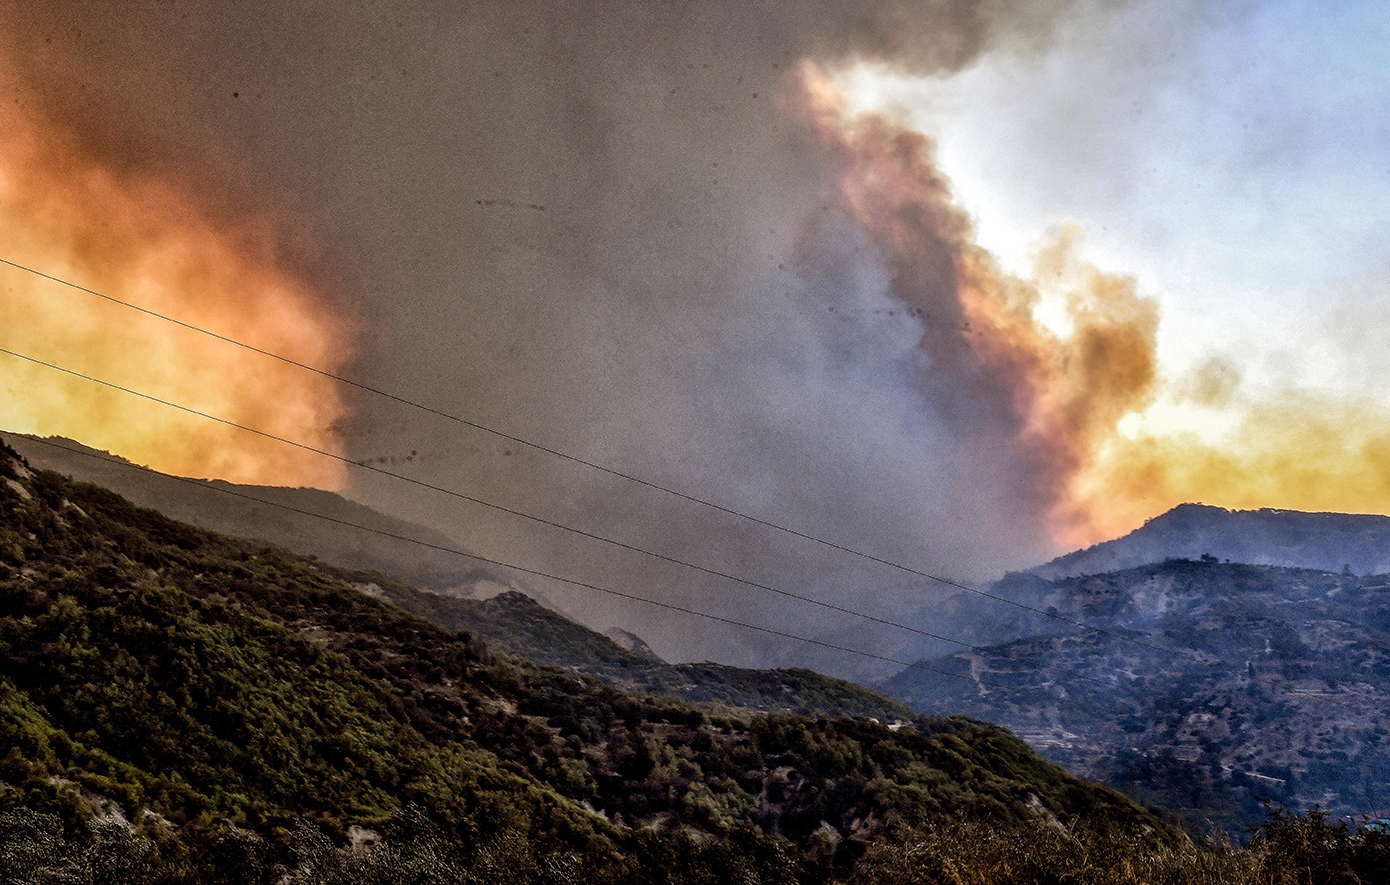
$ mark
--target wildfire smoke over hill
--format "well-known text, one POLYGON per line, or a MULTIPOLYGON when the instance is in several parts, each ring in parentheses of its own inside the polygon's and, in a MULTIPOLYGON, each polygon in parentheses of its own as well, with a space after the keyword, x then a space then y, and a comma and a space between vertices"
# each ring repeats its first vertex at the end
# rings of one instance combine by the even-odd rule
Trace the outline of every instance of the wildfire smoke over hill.
POLYGON ((1015 478, 1015 489, 1051 513, 1055 532, 1067 536, 1091 532, 1091 514, 1072 501, 1077 478, 1090 468, 1122 417, 1151 403, 1158 378, 1155 339, 1160 314, 1154 300, 1138 296, 1134 280, 1104 273, 1077 258, 1075 229, 1060 228, 1040 251, 1033 280, 1009 276, 972 238, 971 221, 953 201, 948 182, 935 165, 931 140, 873 113, 855 113, 819 68, 806 61, 800 69, 797 103, 815 126, 839 167, 847 211, 869 232, 893 273, 892 294, 922 318, 921 345, 929 361, 922 387, 956 433, 991 448, 1015 478), (1038 309, 1047 296, 1063 308, 1062 330, 1043 323, 1038 309))
MULTIPOLYGON (((1215 354, 1197 370, 1165 360, 1165 342, 1193 331, 1150 270, 1083 243, 1078 225, 1027 225, 1043 238, 1027 271, 989 239, 956 167, 935 153, 951 136, 906 114, 869 113, 840 75, 867 68, 947 84, 1007 59, 1052 59, 1070 33, 1108 34, 1125 12, 1074 1, 1010 6, 964 0, 693 5, 686 16, 623 0, 422 9, 402 4, 344 4, 332 19, 310 20, 282 5, 0 4, 11 37, 1 81, 9 113, 0 151, 1 257, 602 464, 944 575, 979 581, 1128 529, 1178 503, 1390 510, 1380 411, 1338 394, 1272 392, 1240 352, 1215 354), (335 284, 295 250, 322 255, 335 284)), ((820 594, 912 614, 935 600, 898 576, 816 549, 774 543, 766 532, 373 398, 345 396, 321 379, 12 269, 0 269, 0 345, 361 461, 409 458, 412 475, 614 537, 820 594)), ((580 573, 763 617, 769 605, 562 537, 540 533, 277 444, 4 357, 0 419, 9 429, 65 435, 171 472, 255 482, 338 486, 355 499, 440 529, 504 560, 562 562, 580 573)), ((567 598, 576 614, 653 635, 668 626, 567 598)), ((681 654, 736 657, 723 636, 695 637, 681 654)), ((1017 213, 1006 182, 995 206, 1017 213)), ((1115 181, 1143 170, 1117 159, 1115 181)))
MULTIPOLYGON (((0 135, 0 236, 6 259, 290 358, 331 370, 342 365, 348 353, 348 329, 311 285, 280 258, 275 231, 266 223, 243 219, 229 221, 208 210, 175 176, 162 176, 115 156, 95 152, 31 101, 10 107, 0 135)), ((16 268, 0 267, 0 347, 328 451, 340 449, 333 427, 345 414, 344 402, 330 382, 293 367, 130 310, 16 268)), ((0 425, 12 430, 72 436, 167 472, 259 483, 340 487, 342 465, 221 424, 5 355, 0 393, 0 425)), ((5 81, 5 92, 26 95, 21 85, 5 81)))
POLYGON ((1291 386, 1270 388, 1244 382, 1240 365, 1228 356, 1213 354, 1184 372, 1163 364, 1158 350, 1160 311, 1155 297, 1140 296, 1135 278, 1102 271, 1081 258, 1082 229, 1073 222, 1058 224, 1035 250, 1033 273, 1027 278, 1009 274, 975 238, 973 220, 957 202, 949 180, 936 162, 934 141, 893 115, 860 108, 820 67, 806 60, 796 75, 788 103, 814 126, 838 171, 844 209, 870 235, 892 277, 891 294, 922 320, 920 347, 928 360, 921 387, 956 436, 991 451, 1021 494, 1046 515, 1055 540, 1084 545, 1123 534, 1153 515, 1183 502, 1200 501, 1229 508, 1281 507, 1294 509, 1357 512, 1390 510, 1390 419, 1369 397, 1291 386))

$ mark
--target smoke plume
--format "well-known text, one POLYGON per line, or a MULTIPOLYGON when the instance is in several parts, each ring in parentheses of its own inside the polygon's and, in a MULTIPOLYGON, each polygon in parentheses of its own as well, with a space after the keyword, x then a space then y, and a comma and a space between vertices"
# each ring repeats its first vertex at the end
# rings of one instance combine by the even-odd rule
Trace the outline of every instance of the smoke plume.
POLYGON ((892 295, 923 320, 920 346, 927 359, 919 388, 957 438, 988 457, 1034 513, 1047 514, 1047 530, 1059 541, 1081 545, 1119 536, 1181 502, 1201 502, 1240 510, 1274 506, 1291 509, 1358 512, 1390 509, 1390 423, 1372 399, 1312 389, 1254 390, 1245 385, 1235 360, 1214 355, 1183 376, 1163 377, 1154 346, 1159 316, 1154 300, 1136 295, 1135 280, 1102 272, 1077 258, 1080 230, 1066 224, 1052 231, 1038 249, 1031 279, 1003 274, 992 256, 973 242, 970 220, 953 204, 949 183, 934 164, 931 140, 880 115, 855 112, 818 67, 803 63, 791 104, 812 123, 834 159, 845 209, 870 235, 890 273, 892 295), (1122 418, 1140 418, 1154 405, 1186 410, 1194 429, 1135 422, 1138 429, 1122 430, 1122 418), (1204 424, 1225 428, 1219 432, 1195 432, 1204 424))
MULTIPOLYGON (((281 4, 1 4, 29 117, 34 187, 6 184, 34 231, 76 231, 92 249, 46 234, 25 257, 63 275, 327 368, 344 364, 343 336, 317 287, 282 257, 283 213, 249 224, 247 206, 295 206, 294 223, 320 247, 360 322, 353 376, 437 407, 785 524, 954 578, 981 578, 1055 552, 1049 525, 1072 518, 1058 506, 1111 414, 1143 398, 1144 355, 1112 393, 1087 400, 1080 392, 1120 361, 1104 349, 1152 316, 1124 282, 1097 275, 1072 257, 1064 234, 1048 252, 1062 276, 1045 285, 1005 278, 976 246, 922 138, 800 99, 813 125, 777 97, 806 92, 801 59, 877 59, 920 74, 954 72, 998 45, 1040 45, 1063 2, 1027 7, 955 0, 686 5, 595 1, 575 4, 337 4, 332 15, 306 16, 281 4), (1065 336, 1030 319, 1030 298, 1073 299, 1065 336), (279 325, 250 320, 272 303, 294 316, 279 325)), ((341 401, 300 377, 233 365, 155 325, 133 349, 28 320, 22 343, 66 341, 75 367, 272 430, 283 400, 302 403, 295 439, 339 423, 346 452, 451 488, 800 593, 902 619, 938 611, 941 589, 365 396, 341 401), (230 384, 200 384, 204 367, 218 378, 248 378, 234 402, 219 401, 230 384)), ((349 474, 348 492, 378 507, 440 527, 480 553, 789 631, 867 641, 863 624, 374 477, 349 474)), ((251 443, 195 422, 139 435, 154 415, 99 397, 51 409, 27 391, 10 406, 24 429, 63 433, 178 472, 250 478, 227 462, 251 443)), ((536 587, 591 625, 630 627, 672 659, 709 657, 737 663, 809 663, 845 673, 859 664, 715 625, 565 587, 536 587)), ((281 456, 302 467, 257 480, 315 482, 295 455, 274 447, 252 450, 259 466, 281 456)), ((917 654, 917 636, 890 632, 870 642, 887 654, 917 654)))
POLYGON ((846 211, 867 231, 892 275, 891 294, 922 320, 920 345, 927 359, 919 381, 923 394, 950 428, 953 437, 991 460, 1031 511, 1048 515, 1054 535, 1084 535, 1092 529, 1089 510, 1076 500, 1080 480, 1090 471, 1123 417, 1151 404, 1158 379, 1155 339, 1158 325, 1157 304, 1137 294, 1134 280, 1104 273, 1077 258, 1075 228, 1057 229, 1039 251, 1033 280, 1003 274, 992 256, 973 242, 970 219, 953 202, 949 184, 935 166, 930 139, 876 114, 854 112, 824 74, 810 61, 801 65, 794 103, 815 127, 838 169, 846 211), (1048 326, 1040 316, 1045 298, 1060 308, 1061 329, 1048 326))

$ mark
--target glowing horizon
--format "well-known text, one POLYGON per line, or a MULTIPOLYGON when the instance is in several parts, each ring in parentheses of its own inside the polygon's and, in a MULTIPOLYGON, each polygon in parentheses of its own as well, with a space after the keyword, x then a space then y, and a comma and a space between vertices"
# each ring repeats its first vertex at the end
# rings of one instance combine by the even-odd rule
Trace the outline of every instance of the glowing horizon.
MULTIPOLYGON (((123 170, 112 159, 88 156, 60 126, 15 108, 0 142, 0 237, 8 260, 316 366, 341 367, 348 353, 349 326, 309 284, 277 261, 273 229, 250 218, 231 223, 212 216, 176 181, 123 170)), ((340 392, 327 380, 5 265, 0 268, 0 346, 235 422, 336 452, 342 449, 335 425, 347 415, 340 392)), ((261 484, 343 487, 344 466, 270 440, 2 354, 4 384, 0 391, 0 423, 9 431, 69 437, 168 473, 261 484)))

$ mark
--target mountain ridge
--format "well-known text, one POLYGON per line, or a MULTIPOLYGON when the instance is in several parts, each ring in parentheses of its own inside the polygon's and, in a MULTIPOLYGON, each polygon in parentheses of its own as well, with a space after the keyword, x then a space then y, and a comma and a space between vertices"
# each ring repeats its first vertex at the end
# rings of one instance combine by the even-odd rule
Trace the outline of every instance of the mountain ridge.
POLYGON ((54 470, 72 478, 111 489, 137 505, 157 510, 169 517, 220 533, 267 542, 306 556, 314 556, 344 568, 385 572, 420 588, 466 596, 481 582, 494 581, 506 584, 508 578, 479 564, 466 564, 461 557, 437 548, 465 550, 461 544, 438 531, 393 517, 332 492, 318 489, 247 485, 169 475, 63 437, 46 438, 0 431, 0 439, 37 468, 54 470))
POLYGON ((1204 556, 1256 565, 1282 566, 1369 575, 1390 572, 1390 516, 1276 509, 1232 510, 1188 502, 1147 520, 1144 525, 1119 538, 1074 551, 1026 571, 1041 577, 1055 579, 1112 572, 1173 558, 1199 559, 1204 556))

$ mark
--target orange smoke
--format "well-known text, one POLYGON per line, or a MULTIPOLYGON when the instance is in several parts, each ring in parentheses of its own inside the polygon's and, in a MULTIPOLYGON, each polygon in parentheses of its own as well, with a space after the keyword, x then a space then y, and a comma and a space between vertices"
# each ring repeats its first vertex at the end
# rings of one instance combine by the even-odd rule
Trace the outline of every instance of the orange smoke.
MULTIPOLYGON (((264 223, 219 221, 176 181, 132 170, 128 164, 84 153, 73 136, 16 100, 0 134, 0 257, 314 366, 335 371, 346 359, 348 330, 304 280, 286 268, 277 253, 275 232, 264 223)), ((346 416, 345 405, 329 380, 9 267, 0 267, 0 346, 233 421, 336 453, 340 447, 333 427, 346 416)), ((68 436, 167 472, 251 483, 340 487, 344 476, 342 463, 0 354, 0 427, 16 431, 68 436)))
POLYGON ((1083 544, 1114 537, 1185 501, 1239 509, 1270 507, 1317 511, 1390 512, 1390 417, 1379 404, 1327 393, 1293 390, 1255 396, 1244 390, 1237 367, 1213 358, 1181 378, 1162 379, 1156 357, 1157 308, 1152 300, 1137 296, 1132 279, 1103 273, 1076 258, 1077 229, 1055 230, 1039 252, 1031 278, 1002 273, 994 257, 975 243, 970 219, 955 205, 948 182, 935 166, 931 140, 873 113, 857 113, 821 72, 808 62, 800 69, 793 104, 812 125, 836 164, 844 208, 876 242, 893 276, 893 295, 920 311, 923 327, 921 346, 932 364, 924 388, 952 432, 1009 482, 1011 491, 1061 543, 1083 544), (1184 416, 1166 427, 1149 420, 1156 403, 1184 416), (1121 430, 1127 416, 1135 426, 1121 430))
POLYGON ((800 69, 795 104, 816 130, 837 164, 845 209, 879 245, 893 276, 893 295, 919 311, 924 326, 921 345, 932 362, 926 391, 958 437, 1007 475, 1018 497, 1043 517, 1056 538, 1082 539, 1102 531, 1092 510, 1099 500, 1087 484, 1124 416, 1147 407, 1154 399, 1158 379, 1155 340, 1159 315, 1154 301, 1139 296, 1131 279, 1104 274, 1076 258, 1076 230, 1061 229, 1041 251, 1032 280, 1004 274, 991 254, 974 243, 971 221, 953 202, 949 184, 935 167, 931 140, 873 113, 852 113, 845 99, 816 67, 807 62, 800 69), (1038 317, 1045 302, 1054 306, 1061 321, 1050 326, 1038 317))
POLYGON ((1236 397, 1229 407, 1237 418, 1234 428, 1213 443, 1188 432, 1151 433, 1112 439, 1092 470, 1077 485, 1076 506, 1090 513, 1098 535, 1109 538, 1135 527, 1145 518, 1188 500, 1234 509, 1273 507, 1310 511, 1390 513, 1390 420, 1378 405, 1301 391, 1288 391, 1277 397, 1255 400, 1236 397))

